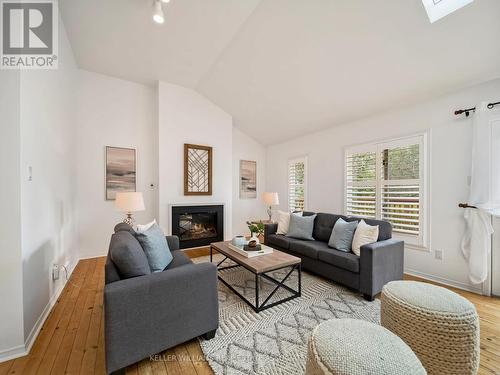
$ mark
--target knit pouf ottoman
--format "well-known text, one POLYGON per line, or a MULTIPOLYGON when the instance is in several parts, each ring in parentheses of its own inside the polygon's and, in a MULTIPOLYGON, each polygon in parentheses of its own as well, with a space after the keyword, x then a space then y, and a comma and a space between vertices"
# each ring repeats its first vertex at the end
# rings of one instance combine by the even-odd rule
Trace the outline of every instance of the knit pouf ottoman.
POLYGON ((427 374, 420 361, 412 351, 400 338, 381 326, 361 320, 349 319, 334 319, 322 323, 315 328, 309 341, 308 354, 306 369, 306 375, 330 374, 339 375, 420 375, 427 374))
POLYGON ((478 369, 480 352, 479 345, 479 320, 475 307, 466 299, 447 289, 426 283, 411 281, 393 281, 384 286, 381 297, 381 324, 404 340, 416 354, 429 374, 434 375, 461 375, 476 374, 478 369))

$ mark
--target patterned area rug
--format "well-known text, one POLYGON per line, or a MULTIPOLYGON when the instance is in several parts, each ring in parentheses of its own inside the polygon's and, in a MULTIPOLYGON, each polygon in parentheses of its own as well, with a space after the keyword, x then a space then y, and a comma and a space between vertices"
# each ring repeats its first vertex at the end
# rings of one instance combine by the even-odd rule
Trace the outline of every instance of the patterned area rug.
MULTIPOLYGON (((334 283, 302 271, 302 296, 258 313, 253 310, 223 284, 219 281, 219 303, 220 325, 214 340, 200 340, 201 347, 210 365, 216 374, 227 375, 240 374, 304 374, 307 354, 307 343, 312 330, 320 323, 326 320, 340 318, 350 318, 367 320, 378 324, 380 317, 380 304, 378 300, 371 302, 365 301, 362 296, 334 283)), ((223 271, 222 277, 249 299, 253 300, 255 291, 253 274, 241 267, 223 271)), ((261 278, 261 288, 259 293, 264 299, 274 288, 274 284, 261 278)), ((285 284, 296 290, 298 280, 295 272, 285 284)), ((280 281, 287 273, 287 269, 269 274, 280 281)), ((273 297, 271 301, 288 296, 289 292, 282 290, 273 297)), ((209 257, 202 257, 195 260, 197 262, 209 261, 209 257)), ((214 261, 224 259, 218 255, 214 261)))

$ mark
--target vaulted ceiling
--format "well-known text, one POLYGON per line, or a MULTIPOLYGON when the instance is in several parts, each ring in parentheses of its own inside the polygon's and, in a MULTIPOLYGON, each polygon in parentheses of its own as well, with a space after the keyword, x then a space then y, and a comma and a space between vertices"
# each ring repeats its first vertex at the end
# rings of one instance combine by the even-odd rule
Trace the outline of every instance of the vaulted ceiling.
POLYGON ((158 25, 151 21, 152 0, 61 0, 60 5, 64 23, 79 66, 85 69, 147 84, 162 80, 197 90, 233 116, 235 125, 265 144, 271 144, 461 88, 500 76, 500 0, 478 0, 431 25, 420 0, 172 0, 165 7, 165 24, 158 25))

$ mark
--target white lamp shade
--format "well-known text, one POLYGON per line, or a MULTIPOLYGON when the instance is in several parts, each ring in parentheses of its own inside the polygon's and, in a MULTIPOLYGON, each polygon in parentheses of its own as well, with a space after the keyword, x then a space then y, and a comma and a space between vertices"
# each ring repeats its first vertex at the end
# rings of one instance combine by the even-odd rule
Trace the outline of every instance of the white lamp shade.
POLYGON ((263 200, 267 206, 278 205, 279 205, 279 197, 277 192, 264 192, 263 195, 263 200))
POLYGON ((132 212, 141 211, 145 210, 145 207, 142 192, 123 192, 119 193, 116 193, 115 207, 120 210, 126 212, 132 212))

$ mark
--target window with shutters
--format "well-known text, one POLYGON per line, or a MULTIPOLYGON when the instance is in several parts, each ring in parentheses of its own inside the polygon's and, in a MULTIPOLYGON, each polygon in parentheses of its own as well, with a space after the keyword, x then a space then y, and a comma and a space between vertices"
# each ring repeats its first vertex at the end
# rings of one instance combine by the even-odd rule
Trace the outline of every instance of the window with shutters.
POLYGON ((303 211, 306 206, 307 173, 307 157, 297 158, 298 159, 289 160, 288 167, 288 204, 290 212, 297 211, 303 211))
POLYGON ((426 218, 427 213, 426 202, 426 134, 378 143, 357 146, 346 149, 345 154, 345 215, 386 220, 392 223, 395 236, 404 239, 408 244, 427 247, 426 218))

